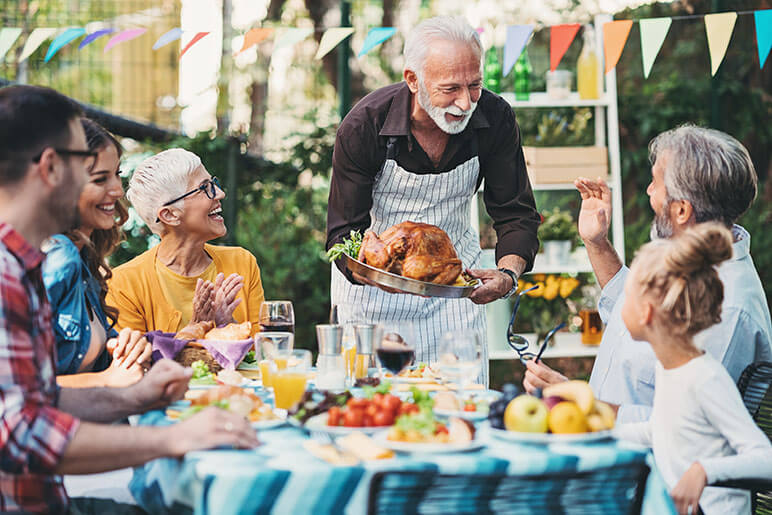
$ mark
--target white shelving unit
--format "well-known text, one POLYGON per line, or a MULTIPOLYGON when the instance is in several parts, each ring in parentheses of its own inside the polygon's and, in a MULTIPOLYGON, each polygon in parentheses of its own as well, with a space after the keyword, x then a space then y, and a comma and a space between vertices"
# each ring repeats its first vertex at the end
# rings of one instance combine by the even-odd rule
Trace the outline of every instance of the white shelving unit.
MULTIPOLYGON (((613 21, 610 15, 597 15, 594 20, 599 67, 598 76, 605 77, 605 91, 598 99, 588 100, 580 99, 578 93, 574 91, 567 99, 553 99, 543 92, 531 93, 528 101, 516 101, 513 93, 502 93, 501 96, 509 102, 515 110, 569 107, 594 107, 595 131, 595 145, 608 147, 609 181, 612 199, 612 243, 624 263, 624 227, 621 186, 621 161, 620 157, 616 78, 615 69, 604 75, 602 27, 604 23, 613 21)), ((505 336, 510 314, 508 301, 499 300, 487 305, 489 359, 515 359, 516 355, 506 344, 505 336)), ((549 274, 593 272, 584 248, 579 248, 567 262, 557 263, 546 262, 544 255, 538 254, 530 274, 541 273, 549 274)), ((598 346, 583 346, 579 335, 560 333, 555 345, 545 351, 544 357, 581 357, 596 356, 598 346)), ((573 183, 559 184, 532 184, 533 190, 575 190, 573 183)), ((493 249, 484 249, 481 266, 495 268, 495 257, 493 249)), ((476 202, 474 208, 473 216, 477 217, 476 202)))

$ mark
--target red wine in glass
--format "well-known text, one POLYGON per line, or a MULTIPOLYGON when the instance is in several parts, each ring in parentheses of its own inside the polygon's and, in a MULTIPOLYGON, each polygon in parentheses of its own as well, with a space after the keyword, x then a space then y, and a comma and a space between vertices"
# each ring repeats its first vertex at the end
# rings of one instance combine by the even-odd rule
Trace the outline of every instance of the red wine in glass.
POLYGON ((386 347, 380 347, 375 350, 382 366, 387 369, 395 375, 397 375, 408 365, 415 359, 415 353, 413 349, 405 346, 390 346, 386 347))

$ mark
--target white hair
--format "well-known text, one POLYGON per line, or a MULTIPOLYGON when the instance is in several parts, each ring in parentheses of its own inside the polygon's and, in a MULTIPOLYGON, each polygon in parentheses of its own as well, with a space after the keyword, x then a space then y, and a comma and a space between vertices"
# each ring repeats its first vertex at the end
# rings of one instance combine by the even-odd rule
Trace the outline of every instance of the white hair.
POLYGON ((405 61, 404 69, 414 71, 422 81, 427 52, 431 42, 438 39, 448 41, 464 43, 479 56, 480 64, 482 66, 483 47, 478 33, 463 17, 438 16, 423 21, 412 30, 407 37, 403 52, 405 61))
MULTIPOLYGON (((144 160, 134 171, 130 180, 126 196, 140 216, 154 234, 161 235, 164 229, 163 223, 156 223, 159 210, 167 202, 186 193, 189 179, 202 164, 201 160, 196 154, 180 148, 175 148, 163 151, 144 160)), ((177 207, 181 207, 182 200, 170 205, 177 207)))

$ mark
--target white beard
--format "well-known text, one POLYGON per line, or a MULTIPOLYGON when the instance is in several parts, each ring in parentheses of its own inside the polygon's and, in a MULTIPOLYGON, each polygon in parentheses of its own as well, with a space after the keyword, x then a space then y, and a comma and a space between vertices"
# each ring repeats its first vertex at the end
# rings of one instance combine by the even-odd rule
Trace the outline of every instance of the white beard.
POLYGON ((454 105, 447 108, 442 108, 432 105, 428 90, 424 87, 423 78, 419 76, 418 81, 418 89, 417 100, 420 107, 424 109, 430 117, 442 131, 451 134, 457 134, 463 131, 466 127, 473 113, 477 106, 477 102, 471 102, 470 110, 464 111, 454 105), (457 116, 465 116, 462 120, 449 122, 445 118, 445 113, 457 116))
MULTIPOLYGON (((651 241, 662 239, 668 239, 672 237, 674 232, 671 220, 665 215, 659 215, 655 212, 654 220, 652 222, 650 233, 650 237, 651 241)), ((670 203, 669 200, 663 210, 664 212, 668 212, 670 203)))

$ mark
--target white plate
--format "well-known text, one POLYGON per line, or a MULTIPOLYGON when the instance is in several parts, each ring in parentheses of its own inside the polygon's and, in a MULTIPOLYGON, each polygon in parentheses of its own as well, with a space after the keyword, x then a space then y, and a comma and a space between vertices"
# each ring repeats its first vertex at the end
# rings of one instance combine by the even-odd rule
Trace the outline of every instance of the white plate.
POLYGON ((510 431, 489 427, 490 434, 497 438, 518 443, 550 444, 567 443, 578 444, 595 442, 615 438, 613 430, 574 434, 531 433, 510 431))
POLYGON ((324 412, 308 419, 303 426, 297 420, 292 417, 288 417, 288 421, 292 426, 303 428, 309 431, 317 431, 326 433, 333 436, 344 436, 357 431, 366 434, 373 434, 381 432, 389 428, 391 426, 365 427, 354 427, 332 426, 327 426, 328 413, 324 412))
POLYGON ((287 410, 276 408, 272 412, 278 417, 277 419, 257 421, 251 423, 252 427, 258 430, 266 430, 281 426, 287 422, 287 410))
POLYGON ((373 437, 377 444, 381 446, 398 452, 411 453, 433 454, 454 453, 471 451, 479 449, 486 445, 479 439, 474 439, 470 442, 466 443, 414 443, 388 440, 386 432, 377 434, 373 437))

